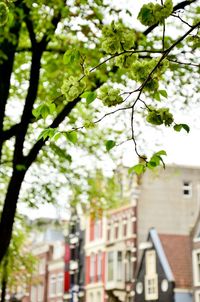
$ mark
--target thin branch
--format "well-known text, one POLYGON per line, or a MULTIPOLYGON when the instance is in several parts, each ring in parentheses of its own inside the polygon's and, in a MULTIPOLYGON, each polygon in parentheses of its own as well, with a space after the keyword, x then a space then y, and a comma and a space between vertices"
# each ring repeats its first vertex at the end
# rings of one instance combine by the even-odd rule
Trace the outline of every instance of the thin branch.
POLYGON ((116 147, 120 146, 128 142, 128 141, 132 141, 132 138, 129 138, 125 140, 117 144, 116 143, 116 147))
POLYGON ((94 123, 98 123, 101 122, 104 118, 108 116, 116 113, 117 112, 127 110, 129 110, 133 107, 131 106, 127 107, 125 107, 119 108, 111 112, 107 113, 99 119, 94 122, 94 123))
POLYGON ((173 17, 178 18, 181 22, 185 24, 191 28, 192 27, 189 23, 182 19, 179 15, 173 14, 172 15, 173 17))
POLYGON ((173 63, 183 65, 191 66, 195 67, 200 68, 200 64, 197 64, 189 62, 183 62, 176 60, 174 60, 167 58, 167 60, 173 63))
POLYGON ((147 105, 145 101, 141 100, 141 98, 139 98, 139 101, 143 103, 148 110, 151 111, 150 107, 147 105))
POLYGON ((164 53, 165 47, 165 20, 163 23, 163 30, 162 41, 162 45, 163 51, 164 53))
MULTIPOLYGON (((132 106, 128 106, 130 107, 125 107, 119 108, 113 111, 109 112, 105 114, 100 118, 97 120, 91 123, 96 124, 100 122, 107 117, 120 111, 124 111, 132 109, 132 106)), ((69 133, 80 130, 85 128, 85 126, 83 125, 72 129, 68 131, 67 132, 69 133)), ((61 132, 62 134, 62 131, 61 132)))

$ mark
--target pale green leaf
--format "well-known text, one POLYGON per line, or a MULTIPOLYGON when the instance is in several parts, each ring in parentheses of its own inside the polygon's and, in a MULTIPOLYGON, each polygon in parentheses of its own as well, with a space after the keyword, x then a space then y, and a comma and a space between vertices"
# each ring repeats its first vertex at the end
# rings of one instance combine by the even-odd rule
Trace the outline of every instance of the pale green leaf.
POLYGON ((77 132, 73 131, 74 132, 66 132, 64 133, 67 139, 74 144, 78 141, 78 139, 77 132))

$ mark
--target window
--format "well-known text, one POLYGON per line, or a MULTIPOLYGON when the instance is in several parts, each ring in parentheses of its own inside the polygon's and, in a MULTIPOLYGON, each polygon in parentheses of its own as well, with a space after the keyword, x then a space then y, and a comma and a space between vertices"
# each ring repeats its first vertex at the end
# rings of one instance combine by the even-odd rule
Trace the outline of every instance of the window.
POLYGON ((197 280, 199 284, 200 282, 200 253, 198 253, 196 254, 197 268, 197 280))
POLYGON ((183 183, 183 187, 182 189, 184 198, 185 197, 191 197, 192 195, 192 183, 188 181, 184 181, 183 183))
POLYGON ((45 258, 41 258, 39 262, 39 274, 44 274, 45 272, 46 261, 45 258))
POLYGON ((122 281, 123 273, 122 258, 122 253, 123 252, 119 251, 117 253, 117 281, 122 281))
POLYGON ((37 297, 37 290, 36 286, 32 286, 31 289, 31 302, 37 302, 37 299, 36 301, 37 297))
POLYGON ((118 234, 119 230, 117 222, 115 225, 115 239, 118 239, 118 234))
POLYGON ((127 235, 127 220, 124 219, 123 222, 123 236, 126 237, 127 235))
POLYGON ((126 255, 126 281, 129 282, 132 280, 133 276, 133 264, 131 260, 131 251, 128 251, 126 255))
POLYGON ((110 229, 110 224, 107 229, 107 240, 110 241, 111 230, 110 229))
POLYGON ((97 292, 97 302, 101 302, 101 292, 97 292))
POLYGON ((89 295, 89 302, 94 302, 94 295, 95 294, 91 293, 89 295))
POLYGON ((146 300, 157 300, 158 298, 158 279, 156 274, 154 277, 145 277, 145 294, 146 300))
POLYGON ((49 292, 49 296, 54 296, 56 293, 56 277, 54 276, 50 276, 49 292))
POLYGON ((94 282, 95 274, 95 269, 96 255, 92 253, 90 259, 90 282, 94 282))
POLYGON ((44 288, 43 284, 39 284, 38 287, 38 302, 43 302, 44 298, 44 288))
POLYGON ((195 285, 200 285, 200 250, 196 250, 198 251, 194 251, 193 254, 193 263, 194 277, 195 285))
POLYGON ((108 281, 113 281, 114 279, 114 268, 113 263, 114 265, 113 259, 114 261, 113 256, 114 256, 113 252, 108 252, 108 267, 107 265, 108 269, 108 281))
POLYGON ((100 239, 101 237, 101 220, 97 220, 96 222, 95 220, 94 229, 94 239, 100 239))
POLYGON ((59 242, 54 245, 53 256, 54 259, 58 259, 64 256, 64 247, 62 243, 59 242))
POLYGON ((102 252, 100 251, 98 252, 97 261, 97 275, 98 281, 101 281, 102 277, 102 252))
POLYGON ((158 298, 158 278, 156 272, 156 254, 154 250, 150 250, 146 252, 145 256, 146 266, 145 285, 145 296, 146 300, 157 300, 158 298))
POLYGON ((57 289, 57 295, 63 294, 64 289, 63 282, 64 282, 63 278, 63 274, 59 274, 57 277, 57 286, 56 291, 57 289))
POLYGON ((199 290, 195 292, 195 302, 200 302, 200 291, 199 290))

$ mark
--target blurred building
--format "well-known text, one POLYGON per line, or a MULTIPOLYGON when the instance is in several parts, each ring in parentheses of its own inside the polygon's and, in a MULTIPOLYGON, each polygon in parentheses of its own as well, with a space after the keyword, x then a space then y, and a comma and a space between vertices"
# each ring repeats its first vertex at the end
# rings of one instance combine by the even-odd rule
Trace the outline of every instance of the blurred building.
POLYGON ((137 256, 136 241, 136 203, 133 203, 133 205, 128 205, 120 208, 116 210, 110 211, 107 216, 106 235, 106 278, 105 289, 108 302, 119 300, 117 301, 125 301, 127 302, 132 301, 134 293, 134 277, 136 265, 137 256))
POLYGON ((135 302, 155 301, 164 302, 193 302, 192 293, 192 272, 191 249, 191 243, 189 235, 180 235, 158 234, 156 230, 153 228, 149 231, 148 240, 141 245, 143 251, 141 261, 140 261, 136 275, 135 294, 135 302))
POLYGON ((149 230, 151 227, 155 227, 158 233, 188 235, 195 223, 200 209, 200 168, 194 167, 186 167, 184 166, 168 165, 165 170, 161 168, 156 172, 147 171, 141 178, 138 186, 139 192, 138 203, 137 207, 138 213, 137 217, 138 219, 138 243, 145 241, 149 230))
POLYGON ((32 251, 34 255, 38 257, 38 267, 37 269, 32 277, 30 291, 30 302, 59 302, 63 301, 63 296, 64 290, 63 286, 64 282, 64 258, 65 244, 63 235, 62 230, 49 229, 45 232, 40 234, 33 242, 32 251))
POLYGON ((85 245, 85 254, 86 256, 85 261, 86 265, 85 272, 85 293, 87 302, 105 302, 105 265, 106 243, 106 220, 107 220, 105 216, 98 219, 93 219, 90 217, 87 218, 86 228, 85 245))

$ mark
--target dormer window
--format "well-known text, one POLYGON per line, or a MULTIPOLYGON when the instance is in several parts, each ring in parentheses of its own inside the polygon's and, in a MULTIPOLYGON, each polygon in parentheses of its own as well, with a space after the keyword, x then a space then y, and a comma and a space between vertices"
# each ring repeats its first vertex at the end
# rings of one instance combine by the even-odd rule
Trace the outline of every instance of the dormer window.
POLYGON ((183 186, 182 188, 183 196, 187 198, 188 196, 188 198, 192 196, 192 183, 189 181, 183 181, 183 186))

